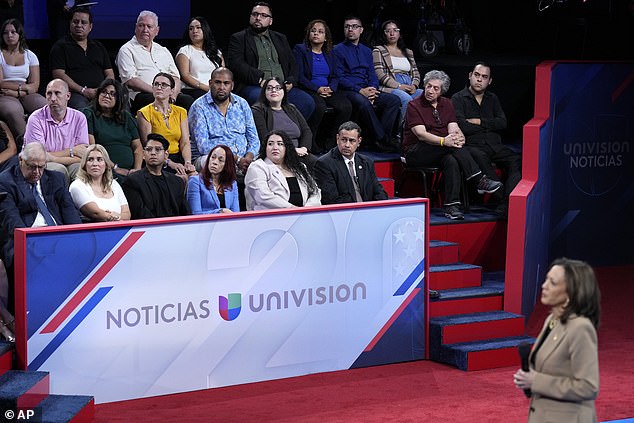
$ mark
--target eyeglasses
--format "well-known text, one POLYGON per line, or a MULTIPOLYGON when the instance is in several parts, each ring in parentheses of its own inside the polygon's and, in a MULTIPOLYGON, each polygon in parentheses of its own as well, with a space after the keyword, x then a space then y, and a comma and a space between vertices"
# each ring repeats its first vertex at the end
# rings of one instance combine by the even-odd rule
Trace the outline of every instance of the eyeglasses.
POLYGON ((362 25, 356 24, 345 24, 344 27, 345 30, 352 29, 352 30, 356 30, 362 27, 362 25))
POLYGON ((281 85, 276 85, 278 86, 267 86, 266 89, 267 92, 277 92, 282 90, 283 89, 281 85))
POLYGON ((265 13, 253 12, 249 15, 251 15, 251 17, 256 18, 260 17, 264 19, 267 18, 272 18, 272 15, 267 14, 265 13))
POLYGON ((391 28, 389 29, 385 29, 384 32, 385 34, 394 33, 400 33, 400 29, 398 28, 391 28))
POLYGON ((114 91, 103 91, 99 94, 102 95, 104 97, 115 98, 117 93, 114 91))
POLYGON ((25 164, 28 170, 32 172, 36 171, 41 172, 46 168, 46 164, 42 165, 38 165, 31 163, 25 161, 25 164))
POLYGON ((171 88, 171 84, 167 83, 155 82, 153 83, 153 87, 158 88, 164 89, 169 88, 171 88))
POLYGON ((148 146, 144 148, 145 151, 149 153, 155 152, 156 153, 160 153, 165 150, 164 149, 163 147, 154 147, 148 146))
POLYGON ((433 117, 436 122, 438 125, 442 125, 442 122, 440 118, 438 110, 435 107, 432 112, 433 117))

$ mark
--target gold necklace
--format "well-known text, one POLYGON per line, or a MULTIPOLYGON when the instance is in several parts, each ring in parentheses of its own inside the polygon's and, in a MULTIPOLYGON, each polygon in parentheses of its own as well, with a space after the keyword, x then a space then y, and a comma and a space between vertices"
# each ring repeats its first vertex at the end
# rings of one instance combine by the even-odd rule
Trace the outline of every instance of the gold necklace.
POLYGON ((168 120, 170 115, 172 111, 171 106, 168 105, 167 111, 165 112, 161 111, 158 107, 157 105, 153 104, 154 109, 159 113, 161 114, 164 120, 168 120))

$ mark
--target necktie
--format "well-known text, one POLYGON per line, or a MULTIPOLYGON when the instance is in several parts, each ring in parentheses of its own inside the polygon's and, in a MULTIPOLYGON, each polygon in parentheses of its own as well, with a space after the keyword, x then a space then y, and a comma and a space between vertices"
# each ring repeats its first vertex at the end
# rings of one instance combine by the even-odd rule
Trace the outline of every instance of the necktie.
POLYGON ((355 191, 356 202, 361 202, 363 201, 361 195, 357 177, 355 175, 354 167, 354 163, 352 160, 348 161, 348 169, 350 176, 352 180, 355 191))
POLYGON ((37 184, 32 184, 32 191, 36 201, 39 211, 42 215, 45 221, 48 226, 56 226, 55 220, 53 218, 49 210, 44 201, 40 195, 37 189, 37 184))

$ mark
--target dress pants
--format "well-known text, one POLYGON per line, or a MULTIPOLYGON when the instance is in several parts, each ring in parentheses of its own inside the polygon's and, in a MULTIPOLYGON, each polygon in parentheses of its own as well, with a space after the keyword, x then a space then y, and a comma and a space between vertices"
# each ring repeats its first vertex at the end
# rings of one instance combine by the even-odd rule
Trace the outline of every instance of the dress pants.
POLYGON ((362 136, 367 136, 375 142, 383 144, 389 144, 394 137, 396 122, 400 112, 401 102, 397 96, 389 93, 380 93, 373 103, 360 93, 347 90, 343 92, 351 103, 354 110, 358 117, 359 123, 362 128, 365 132, 362 136))

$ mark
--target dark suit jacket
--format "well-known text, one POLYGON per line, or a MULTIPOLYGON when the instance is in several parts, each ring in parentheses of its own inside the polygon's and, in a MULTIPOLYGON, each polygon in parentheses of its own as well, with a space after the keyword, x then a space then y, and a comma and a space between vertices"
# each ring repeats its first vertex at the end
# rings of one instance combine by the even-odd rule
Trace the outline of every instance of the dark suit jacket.
MULTIPOLYGON (((227 61, 227 67, 231 69, 234 75, 234 80, 236 84, 236 91, 240 91, 245 85, 258 85, 258 81, 264 75, 262 71, 258 69, 258 57, 257 50, 254 39, 256 35, 249 27, 231 35, 226 59, 227 61)), ((297 83, 297 70, 295 61, 289 44, 286 36, 282 34, 269 29, 269 35, 278 54, 278 59, 284 73, 285 80, 296 85, 297 83)))
MULTIPOLYGON (((2 223, 2 232, 1 236, 2 248, 2 259, 11 266, 14 251, 13 236, 15 228, 27 228, 32 226, 38 214, 38 207, 32 191, 32 187, 25 179, 17 162, 0 174, 0 191, 7 191, 7 197, 0 202, 0 219, 2 223)), ((40 187, 46 204, 51 214, 57 223, 61 225, 82 223, 80 215, 74 204, 66 185, 65 176, 59 172, 44 170, 40 182, 40 187)))
MULTIPOLYGON (((599 376, 597 334, 594 327, 589 319, 572 315, 565 324, 557 323, 537 352, 532 352, 535 356, 534 370, 537 372, 532 385, 532 396, 528 423, 552 421, 590 423, 597 422, 594 401, 599 391, 599 376)), ((539 343, 552 316, 552 314, 546 321, 535 345, 539 343)))
MULTIPOLYGON (((298 83, 299 87, 307 91, 316 92, 320 87, 316 86, 311 80, 313 76, 313 61, 312 50, 304 44, 298 44, 293 48, 293 52, 297 65, 298 83)), ((339 80, 336 74, 337 62, 336 56, 332 52, 328 53, 322 53, 329 67, 330 72, 328 77, 329 87, 334 91, 336 91, 339 83, 339 80)))
POLYGON ((122 185, 123 190, 128 201, 132 219, 156 218, 161 217, 169 217, 190 214, 189 206, 186 200, 185 191, 185 184, 182 179, 168 172, 163 172, 167 186, 168 192, 158 192, 155 184, 152 179, 154 176, 149 173, 146 167, 141 170, 130 174, 124 181, 122 185))
MULTIPOLYGON (((322 204, 329 204, 355 202, 354 186, 343 157, 336 146, 319 158, 315 166, 315 176, 322 195, 322 204)), ((379 182, 375 173, 373 161, 361 155, 357 152, 354 157, 356 172, 363 201, 369 201, 384 200, 388 198, 387 194, 379 182)))

